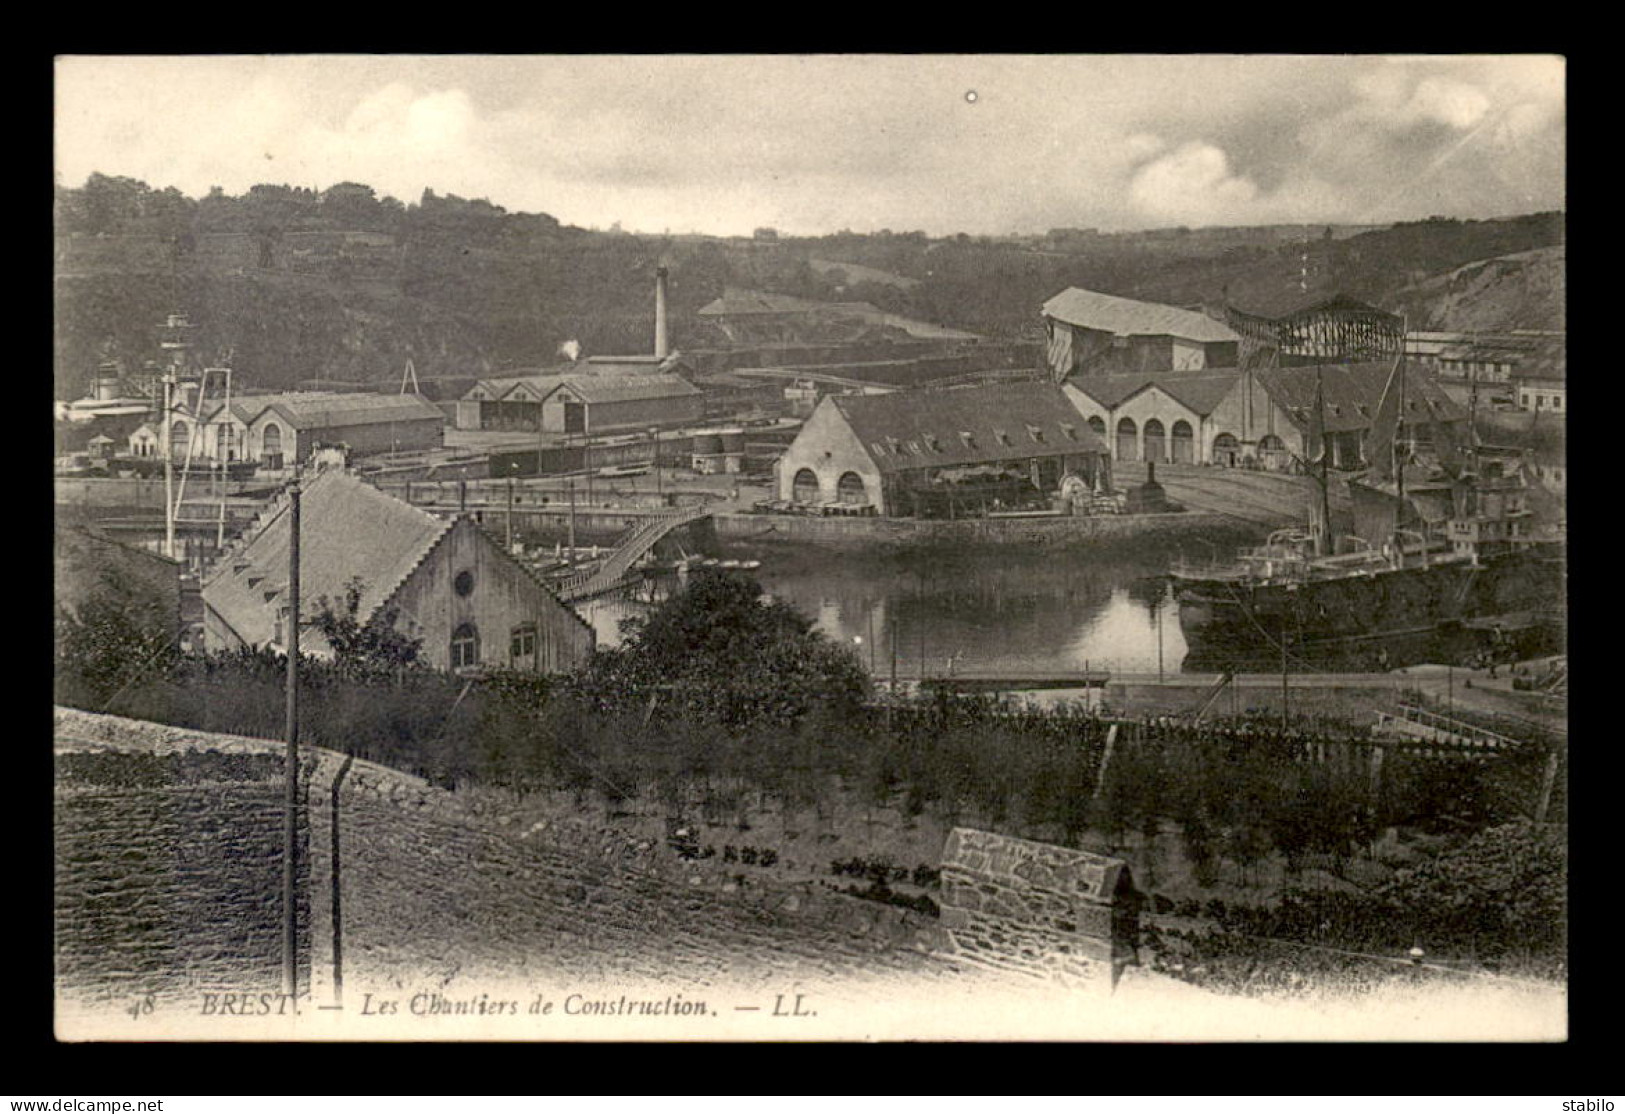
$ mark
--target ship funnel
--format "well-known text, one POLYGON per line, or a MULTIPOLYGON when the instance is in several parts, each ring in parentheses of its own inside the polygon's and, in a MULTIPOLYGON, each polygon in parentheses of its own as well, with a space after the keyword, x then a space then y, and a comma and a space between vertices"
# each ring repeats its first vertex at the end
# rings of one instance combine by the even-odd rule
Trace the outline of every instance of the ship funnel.
POLYGON ((667 317, 667 269, 664 265, 656 268, 655 303, 655 337, 654 354, 657 359, 665 359, 669 353, 667 317))

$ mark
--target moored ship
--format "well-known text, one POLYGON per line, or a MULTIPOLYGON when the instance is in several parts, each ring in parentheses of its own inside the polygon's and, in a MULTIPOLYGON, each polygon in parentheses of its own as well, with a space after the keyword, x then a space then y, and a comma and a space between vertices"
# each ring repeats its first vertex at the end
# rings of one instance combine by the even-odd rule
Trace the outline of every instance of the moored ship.
MULTIPOLYGON (((1561 643, 1564 601, 1564 545, 1559 535, 1536 525, 1529 498, 1530 487, 1518 460, 1495 459, 1475 448, 1459 453, 1444 445, 1406 445, 1398 424, 1390 440, 1374 429, 1380 467, 1346 481, 1355 521, 1381 543, 1333 531, 1328 498, 1323 496, 1306 529, 1276 531, 1263 546, 1241 551, 1229 565, 1200 567, 1178 564, 1170 569, 1187 643, 1186 669, 1383 669, 1424 661, 1470 660, 1481 652, 1503 657, 1536 652, 1561 643)), ((1326 494, 1332 484, 1312 435, 1310 469, 1326 494)), ((1403 398, 1403 376, 1398 363, 1378 415, 1400 409, 1385 397, 1396 389, 1403 398)))

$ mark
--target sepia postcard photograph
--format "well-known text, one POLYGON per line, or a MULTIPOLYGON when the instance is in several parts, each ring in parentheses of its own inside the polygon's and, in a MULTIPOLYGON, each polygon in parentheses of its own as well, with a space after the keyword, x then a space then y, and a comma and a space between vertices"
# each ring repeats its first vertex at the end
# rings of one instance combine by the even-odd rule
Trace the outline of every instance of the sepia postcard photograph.
POLYGON ((58 55, 53 64, 54 646, 53 680, 54 1030, 57 1041, 1567 1041, 1566 59, 1553 55, 1322 54, 58 55))

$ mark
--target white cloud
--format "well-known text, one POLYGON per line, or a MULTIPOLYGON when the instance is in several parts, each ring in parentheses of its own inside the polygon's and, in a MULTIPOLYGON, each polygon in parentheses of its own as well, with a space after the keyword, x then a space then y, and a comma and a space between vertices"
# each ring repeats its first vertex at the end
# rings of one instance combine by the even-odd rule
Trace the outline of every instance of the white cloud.
POLYGON ((1401 118, 1438 122, 1460 130, 1466 130, 1476 126, 1490 109, 1490 100, 1477 86, 1464 82, 1439 78, 1427 78, 1419 82, 1401 118))
POLYGON ((1136 209, 1149 218, 1189 224, 1228 220, 1231 214, 1244 210, 1257 195, 1257 186, 1248 178, 1232 176, 1226 152, 1211 143, 1193 141, 1145 165, 1134 176, 1130 185, 1130 196, 1136 209))
POLYGON ((1561 196, 1564 59, 1548 56, 1503 58, 969 56, 561 57, 388 56, 71 58, 58 62, 57 172, 72 186, 94 171, 132 176, 198 196, 216 183, 236 194, 261 181, 322 187, 352 179, 411 203, 424 188, 489 199, 512 210, 544 211, 582 225, 744 232, 763 222, 801 233, 841 228, 925 228, 935 233, 1029 230, 1064 225, 1128 228, 1154 224, 1409 217, 1397 207, 1365 213, 1428 167, 1426 211, 1470 216, 1550 205, 1561 196))

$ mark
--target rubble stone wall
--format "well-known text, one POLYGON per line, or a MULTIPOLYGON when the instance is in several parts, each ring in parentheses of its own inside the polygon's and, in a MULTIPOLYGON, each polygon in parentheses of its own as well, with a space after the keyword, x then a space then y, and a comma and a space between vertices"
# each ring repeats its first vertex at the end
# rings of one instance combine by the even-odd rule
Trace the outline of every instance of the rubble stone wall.
POLYGON ((946 958, 1023 973, 1071 985, 1110 990, 1134 951, 1130 925, 1118 900, 1121 887, 1127 884, 1126 863, 1104 856, 960 827, 949 833, 942 861, 942 914, 934 951, 946 958))

